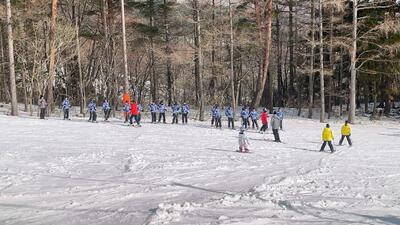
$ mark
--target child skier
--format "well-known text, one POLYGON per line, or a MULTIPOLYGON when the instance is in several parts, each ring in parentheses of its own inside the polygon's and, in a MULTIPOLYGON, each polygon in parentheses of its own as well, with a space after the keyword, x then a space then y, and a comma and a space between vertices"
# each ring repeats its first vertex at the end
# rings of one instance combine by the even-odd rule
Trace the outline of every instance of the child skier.
POLYGON ((140 125, 140 122, 138 116, 139 112, 138 105, 135 101, 133 101, 130 106, 130 124, 133 125, 133 118, 137 124, 140 125))
POLYGON ((166 123, 165 114, 165 113, 167 110, 164 104, 163 105, 163 101, 162 100, 158 106, 159 114, 158 124, 159 122, 160 124, 161 118, 163 118, 163 122, 164 124, 166 123))
POLYGON ((179 108, 180 108, 178 104, 176 102, 171 106, 172 112, 172 116, 173 116, 172 120, 172 124, 176 124, 174 123, 178 124, 178 120, 179 108))
POLYGON ((283 128, 283 120, 284 114, 282 110, 280 109, 282 108, 278 108, 278 110, 277 115, 279 119, 279 122, 280 130, 284 129, 283 128))
POLYGON ((109 115, 110 117, 111 108, 107 99, 105 99, 102 105, 102 108, 104 112, 104 121, 108 121, 109 115))
POLYGON ((268 115, 267 110, 268 109, 264 108, 262 113, 261 116, 262 128, 261 126, 260 132, 263 133, 268 129, 268 115))
POLYGON ((216 128, 220 128, 221 130, 222 126, 221 119, 221 114, 220 110, 219 105, 215 105, 214 112, 214 116, 215 124, 216 128))
POLYGON ((153 102, 151 102, 149 106, 148 105, 149 110, 151 113, 152 123, 156 123, 156 122, 157 118, 156 120, 157 114, 156 116, 157 112, 157 108, 158 108, 156 104, 153 102))
POLYGON ((127 123, 129 121, 130 111, 130 105, 128 101, 125 101, 123 108, 124 116, 125 120, 124 123, 127 123))
POLYGON ((241 111, 242 123, 242 124, 246 130, 249 125, 250 127, 249 119, 248 121, 249 117, 249 112, 247 108, 245 107, 243 107, 241 111))
POLYGON ((188 114, 190 109, 188 104, 184 103, 181 107, 182 118, 182 122, 183 124, 187 124, 188 118, 188 114))
POLYGON ((250 112, 250 115, 252 123, 252 128, 253 130, 256 126, 257 131, 259 127, 258 124, 257 119, 258 121, 258 113, 255 108, 250 112))
POLYGON ((67 96, 66 98, 65 96, 65 98, 62 103, 62 107, 64 114, 64 120, 69 120, 69 110, 71 106, 69 101, 67 96))
POLYGON ((238 135, 239 148, 239 152, 249 152, 249 141, 245 133, 245 128, 243 126, 240 128, 239 137, 238 135))
POLYGON ((143 110, 142 106, 139 102, 137 105, 138 109, 138 113, 136 119, 136 121, 139 127, 141 127, 140 120, 141 122, 141 113, 143 110))
POLYGON ((326 127, 323 129, 322 136, 323 143, 321 147, 320 151, 324 151, 324 149, 327 143, 328 143, 329 146, 332 153, 335 151, 333 147, 332 142, 334 138, 332 131, 329 124, 326 124, 326 127))
POLYGON ((48 104, 47 103, 43 95, 41 95, 39 101, 38 100, 38 105, 40 109, 40 119, 45 119, 46 109, 48 104))
POLYGON ((92 99, 88 105, 88 109, 90 114, 89 121, 90 122, 94 122, 92 123, 96 122, 97 117, 96 108, 96 103, 94 99, 92 99))
POLYGON ((228 120, 228 127, 229 129, 232 125, 232 129, 234 129, 234 114, 233 110, 231 106, 228 106, 225 111, 225 115, 227 116, 228 120))
POLYGON ((339 145, 342 145, 344 140, 344 138, 346 138, 349 145, 350 146, 352 146, 352 143, 350 138, 351 134, 351 129, 350 125, 349 125, 347 120, 346 120, 344 125, 342 126, 341 130, 341 134, 342 134, 341 138, 339 142, 339 145))
POLYGON ((213 107, 211 109, 211 126, 213 126, 215 121, 215 109, 217 105, 213 105, 213 107))
POLYGON ((277 142, 281 142, 279 134, 279 121, 280 121, 278 117, 276 112, 274 110, 273 115, 271 121, 271 126, 273 133, 275 141, 274 139, 274 141, 277 142))

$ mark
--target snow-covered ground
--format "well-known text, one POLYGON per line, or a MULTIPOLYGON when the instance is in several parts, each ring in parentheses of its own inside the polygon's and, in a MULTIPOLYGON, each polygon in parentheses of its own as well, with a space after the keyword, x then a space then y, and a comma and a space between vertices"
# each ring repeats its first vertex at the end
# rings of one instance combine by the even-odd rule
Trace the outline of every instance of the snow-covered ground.
MULTIPOLYGON (((75 118, 71 121, 65 121, 55 118, 45 120, 0 116, 0 224, 76 225, 105 224, 113 225, 124 224, 249 224, 254 225, 279 224, 400 224, 400 127, 398 122, 366 122, 352 126, 354 147, 335 146, 339 151, 333 154, 319 152, 321 131, 324 125, 312 120, 291 118, 284 121, 284 130, 281 134, 284 143, 273 143, 271 133, 264 135, 249 130, 252 154, 237 153, 237 131, 212 129, 209 124, 191 121, 189 125, 153 124, 146 123, 140 128, 126 126, 118 120, 94 124, 75 118)), ((332 121, 337 143, 341 124, 332 121)))

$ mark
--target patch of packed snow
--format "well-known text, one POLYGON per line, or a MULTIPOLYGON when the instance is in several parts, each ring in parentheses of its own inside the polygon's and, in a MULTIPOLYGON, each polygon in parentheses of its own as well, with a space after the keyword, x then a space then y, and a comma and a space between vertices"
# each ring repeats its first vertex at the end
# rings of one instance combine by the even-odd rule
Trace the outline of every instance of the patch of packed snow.
MULTIPOLYGON (((366 121, 353 126, 354 147, 335 146, 339 151, 333 154, 319 152, 321 131, 324 125, 312 120, 291 118, 284 120, 284 130, 281 134, 282 143, 273 143, 271 131, 264 135, 251 130, 247 133, 250 140, 252 154, 236 153, 238 131, 212 129, 208 122, 189 121, 189 125, 154 124, 146 123, 140 128, 127 126, 117 119, 108 122, 90 123, 78 118, 66 121, 55 118, 46 120, 0 116, 0 224, 133 224, 304 224, 400 224, 400 128, 398 122, 385 121, 373 122, 366 121)), ((337 141, 341 125, 340 121, 332 121, 331 125, 337 141)))

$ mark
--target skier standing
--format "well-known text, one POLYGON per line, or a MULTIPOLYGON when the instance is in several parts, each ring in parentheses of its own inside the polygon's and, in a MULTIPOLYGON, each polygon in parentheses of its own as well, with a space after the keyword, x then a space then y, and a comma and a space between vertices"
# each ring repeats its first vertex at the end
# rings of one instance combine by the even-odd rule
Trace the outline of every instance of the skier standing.
POLYGON ((214 112, 214 116, 215 124, 216 128, 220 128, 220 129, 222 128, 221 117, 221 112, 219 106, 220 105, 215 105, 214 112))
POLYGON ((40 119, 45 119, 45 115, 47 106, 48 105, 43 95, 41 95, 38 102, 38 105, 40 109, 40 119))
POLYGON ((249 152, 249 146, 250 144, 248 139, 245 133, 245 128, 242 126, 240 129, 239 135, 238 137, 239 147, 239 151, 242 152, 249 152))
POLYGON ((130 105, 128 101, 125 101, 123 108, 124 116, 125 120, 124 123, 127 123, 129 121, 130 111, 130 105))
POLYGON ((261 133, 265 132, 268 128, 268 115, 267 110, 268 109, 264 108, 262 114, 261 113, 261 118, 262 126, 260 130, 261 133))
POLYGON ((109 115, 110 117, 111 108, 107 99, 105 99, 102 105, 102 108, 104 112, 104 120, 107 121, 108 121, 109 115))
POLYGON ((159 113, 159 117, 158 121, 160 124, 161 118, 163 118, 163 122, 164 124, 166 123, 165 114, 165 113, 167 110, 164 104, 163 105, 163 101, 162 100, 158 106, 159 113))
POLYGON ((178 123, 178 119, 179 111, 180 107, 179 106, 176 102, 171 106, 172 110, 172 117, 173 115, 172 124, 176 123, 177 125, 178 123))
POLYGON ((334 138, 332 130, 330 129, 330 125, 328 124, 325 125, 327 126, 323 129, 322 136, 323 143, 321 147, 320 151, 324 151, 324 149, 327 143, 328 143, 329 146, 332 153, 335 151, 333 147, 332 142, 334 138))
POLYGON ((140 122, 138 116, 139 112, 138 105, 135 101, 132 101, 130 108, 131 112, 130 110, 130 124, 133 125, 133 118, 137 124, 140 125, 140 122))
POLYGON ((64 120, 69 120, 69 110, 71 106, 69 101, 67 96, 66 98, 65 96, 65 98, 62 103, 62 107, 64 114, 64 120))
POLYGON ((215 118, 215 109, 217 105, 213 105, 213 107, 211 109, 211 126, 215 125, 214 124, 215 118))
POLYGON ((188 114, 190 109, 188 104, 184 103, 181 107, 182 118, 182 122, 183 124, 187 124, 188 118, 188 114))
POLYGON ((242 123, 242 124, 246 130, 249 125, 250 127, 249 119, 248 121, 249 117, 249 112, 247 108, 245 107, 243 107, 241 111, 242 123))
POLYGON ((156 116, 157 118, 157 108, 158 108, 156 104, 153 102, 151 102, 149 106, 148 105, 149 110, 151 113, 152 123, 156 123, 157 119, 156 116))
POLYGON ((228 128, 232 127, 233 130, 234 128, 234 114, 233 110, 231 106, 228 106, 225 111, 225 115, 227 116, 228 120, 228 128))
POLYGON ((93 99, 89 102, 88 107, 88 109, 90 114, 89 118, 89 122, 96 122, 97 116, 96 109, 97 111, 96 107, 96 103, 94 99, 93 99))
POLYGON ((282 108, 278 108, 277 117, 278 115, 279 121, 279 126, 282 131, 283 128, 283 120, 284 114, 282 110, 280 109, 282 108))
POLYGON ((279 121, 280 121, 277 115, 276 110, 275 112, 274 110, 273 115, 271 119, 271 126, 273 133, 275 141, 274 139, 274 141, 277 142, 281 142, 279 135, 279 121))
POLYGON ((255 108, 250 112, 250 115, 252 123, 252 129, 254 129, 256 127, 258 131, 259 126, 258 125, 257 119, 258 121, 258 113, 255 108))
POLYGON ((352 146, 352 143, 350 138, 351 134, 351 128, 347 120, 346 120, 344 125, 342 126, 341 130, 341 134, 342 134, 341 138, 339 142, 339 145, 342 145, 344 140, 344 138, 346 138, 349 145, 350 146, 352 146))

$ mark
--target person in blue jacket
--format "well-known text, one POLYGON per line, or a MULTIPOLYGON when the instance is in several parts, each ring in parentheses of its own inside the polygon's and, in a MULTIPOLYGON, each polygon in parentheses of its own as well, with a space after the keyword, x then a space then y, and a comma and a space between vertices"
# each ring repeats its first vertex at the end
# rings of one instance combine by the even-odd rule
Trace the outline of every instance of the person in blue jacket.
POLYGON ((216 128, 220 128, 220 129, 222 128, 221 117, 222 117, 221 112, 219 106, 220 105, 216 105, 214 110, 215 124, 216 128))
POLYGON ((88 106, 89 114, 90 112, 89 122, 96 122, 97 117, 96 108, 96 103, 94 99, 93 99, 89 102, 88 106))
POLYGON ((184 103, 181 107, 182 118, 182 122, 183 124, 187 124, 188 119, 188 115, 190 108, 188 104, 186 103, 184 103))
POLYGON ((279 125, 281 131, 283 128, 283 122, 284 114, 282 110, 280 109, 282 108, 278 108, 278 112, 276 114, 279 119, 279 125))
POLYGON ((228 128, 231 128, 231 126, 233 130, 234 128, 234 114, 233 110, 231 106, 228 106, 225 111, 225 115, 227 116, 228 120, 228 128))
POLYGON ((65 97, 65 98, 62 103, 62 107, 64 114, 64 120, 69 120, 69 110, 71 106, 69 101, 68 97, 65 97))
POLYGON ((152 101, 148 107, 149 110, 151 114, 152 122, 152 123, 156 123, 157 121, 157 109, 158 109, 157 105, 153 102, 152 101))
POLYGON ((159 114, 159 118, 158 120, 159 124, 161 122, 161 118, 163 118, 163 122, 165 125, 166 121, 165 116, 165 111, 166 113, 167 109, 164 104, 162 100, 158 106, 159 114))
POLYGON ((211 109, 211 126, 214 126, 215 118, 215 109, 217 106, 218 105, 213 105, 211 109))
POLYGON ((176 124, 174 123, 178 124, 178 118, 180 106, 175 102, 172 106, 171 105, 173 119, 172 120, 172 124, 176 124))
POLYGON ((258 120, 258 113, 255 108, 251 110, 250 115, 252 123, 252 128, 254 129, 256 126, 257 130, 259 128, 257 120, 258 120))
POLYGON ((109 103, 107 99, 105 99, 102 105, 102 107, 104 114, 104 120, 107 121, 108 121, 109 115, 110 117, 111 108, 109 103))
POLYGON ((131 108, 130 107, 130 103, 127 101, 126 100, 123 106, 123 111, 125 120, 124 123, 127 123, 129 121, 131 108))
POLYGON ((139 127, 141 127, 140 120, 141 122, 141 116, 143 109, 142 105, 139 103, 137 104, 138 110, 138 114, 136 118, 136 121, 139 127))
POLYGON ((243 107, 241 111, 242 124, 245 128, 246 130, 249 125, 250 127, 249 118, 249 112, 247 107, 243 107))

